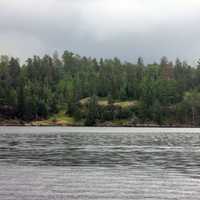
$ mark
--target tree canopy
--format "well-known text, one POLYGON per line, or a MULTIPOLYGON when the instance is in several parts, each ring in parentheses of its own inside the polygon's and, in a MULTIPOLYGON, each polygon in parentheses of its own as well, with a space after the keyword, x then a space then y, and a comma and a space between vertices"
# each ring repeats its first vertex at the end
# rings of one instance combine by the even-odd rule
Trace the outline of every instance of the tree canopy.
POLYGON ((3 56, 0 57, 0 117, 13 118, 29 121, 37 119, 47 118, 63 109, 66 114, 82 120, 88 125, 95 125, 97 121, 101 121, 121 119, 137 119, 141 123, 150 122, 160 124, 180 123, 196 125, 200 125, 200 62, 198 62, 197 67, 192 67, 186 63, 177 59, 174 63, 163 57, 159 63, 149 64, 145 65, 143 60, 140 56, 136 64, 121 61, 117 58, 109 59, 98 59, 82 57, 66 50, 60 58, 56 52, 53 56, 46 55, 42 57, 36 56, 32 58, 28 58, 24 64, 20 65, 19 60, 13 57, 3 56), (124 101, 139 102, 127 108, 123 108, 114 103, 124 101), (97 102, 102 99, 107 100, 109 105, 103 106, 97 102), (87 105, 83 106, 80 101, 85 98, 89 98, 87 105))

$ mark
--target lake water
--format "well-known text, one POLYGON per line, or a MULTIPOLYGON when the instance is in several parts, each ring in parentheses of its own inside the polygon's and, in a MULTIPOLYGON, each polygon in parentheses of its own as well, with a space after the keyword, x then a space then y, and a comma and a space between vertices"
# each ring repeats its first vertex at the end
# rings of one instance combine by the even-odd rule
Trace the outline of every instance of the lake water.
POLYGON ((200 129, 134 128, 66 128, 51 127, 47 128, 25 127, 0 127, 0 200, 91 200, 129 200, 151 199, 196 200, 200 199, 200 129))

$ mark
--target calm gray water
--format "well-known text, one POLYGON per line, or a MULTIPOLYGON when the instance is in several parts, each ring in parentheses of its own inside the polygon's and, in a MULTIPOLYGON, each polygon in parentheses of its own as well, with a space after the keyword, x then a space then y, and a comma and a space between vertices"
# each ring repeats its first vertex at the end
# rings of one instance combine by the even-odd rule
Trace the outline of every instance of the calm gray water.
POLYGON ((54 127, 50 128, 16 127, 0 127, 0 200, 76 200, 104 200, 112 199, 116 200, 137 199, 172 199, 189 200, 200 199, 200 129, 170 129, 116 128, 60 128, 54 127))

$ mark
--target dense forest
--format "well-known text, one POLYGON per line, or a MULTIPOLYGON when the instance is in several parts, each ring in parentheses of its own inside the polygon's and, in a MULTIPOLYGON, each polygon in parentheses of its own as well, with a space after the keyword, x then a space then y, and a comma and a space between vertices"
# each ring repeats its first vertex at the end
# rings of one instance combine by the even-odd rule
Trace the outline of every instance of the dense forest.
POLYGON ((35 56, 32 58, 28 58, 24 64, 20 65, 19 60, 15 58, 6 56, 1 56, 0 61, 0 120, 7 119, 15 119, 28 122, 46 119, 62 111, 67 116, 73 117, 73 119, 83 125, 94 125, 103 124, 107 122, 122 122, 128 125, 133 126, 139 124, 178 125, 182 124, 196 126, 200 125, 200 62, 194 68, 178 59, 173 63, 164 56, 159 63, 149 64, 145 65, 142 58, 139 58, 136 64, 121 61, 117 58, 111 59, 96 59, 84 57, 65 51, 61 59, 56 52, 53 56, 46 55, 43 57, 35 56))

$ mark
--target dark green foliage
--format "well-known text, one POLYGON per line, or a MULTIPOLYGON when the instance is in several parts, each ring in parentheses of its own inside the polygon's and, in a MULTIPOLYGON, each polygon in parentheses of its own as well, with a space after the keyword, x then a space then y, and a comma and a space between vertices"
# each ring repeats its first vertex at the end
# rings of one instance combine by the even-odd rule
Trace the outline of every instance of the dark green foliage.
POLYGON ((161 102, 160 104, 159 100, 156 99, 151 108, 151 112, 152 120, 157 123, 160 124, 162 124, 163 118, 164 117, 162 113, 161 102))
POLYGON ((116 117, 116 110, 113 104, 109 104, 109 105, 105 107, 106 106, 99 107, 99 119, 101 122, 114 120, 116 117))
POLYGON ((19 118, 23 118, 25 111, 25 96, 24 87, 22 81, 22 79, 19 87, 18 90, 18 94, 17 98, 18 96, 17 104, 17 108, 18 116, 19 118))
POLYGON ((26 63, 20 66, 19 60, 5 56, 0 56, 0 115, 4 115, 25 120, 31 120, 35 119, 46 118, 50 115, 57 113, 61 110, 65 109, 67 114, 85 122, 86 125, 94 125, 98 122, 126 119, 135 123, 139 121, 141 123, 150 122, 159 124, 170 123, 187 123, 195 125, 200 125, 200 99, 199 95, 200 83, 200 62, 198 62, 197 68, 193 68, 186 63, 177 59, 174 65, 165 57, 162 58, 160 64, 153 64, 145 65, 141 56, 136 64, 121 62, 118 58, 110 59, 102 59, 98 60, 84 57, 65 51, 61 59, 56 52, 53 56, 46 55, 43 57, 36 56, 27 59, 26 63), (124 100, 140 102, 137 106, 123 107, 114 104, 117 101, 124 101, 124 100), (80 100, 87 97, 91 97, 86 107, 81 105, 80 100), (98 105, 98 97, 108 101, 108 105, 98 105))
POLYGON ((97 120, 99 115, 98 104, 97 105, 98 100, 96 96, 94 94, 90 99, 88 105, 88 112, 86 118, 85 125, 88 126, 92 126, 96 124, 96 120, 97 120))
POLYGON ((189 92, 187 92, 184 94, 184 98, 180 105, 179 106, 179 111, 178 109, 180 119, 185 122, 188 122, 194 125, 200 125, 200 92, 197 90, 193 90, 189 92))
POLYGON ((48 115, 48 108, 46 104, 44 103, 46 102, 40 101, 38 102, 37 103, 37 113, 39 117, 44 117, 45 119, 48 115))

